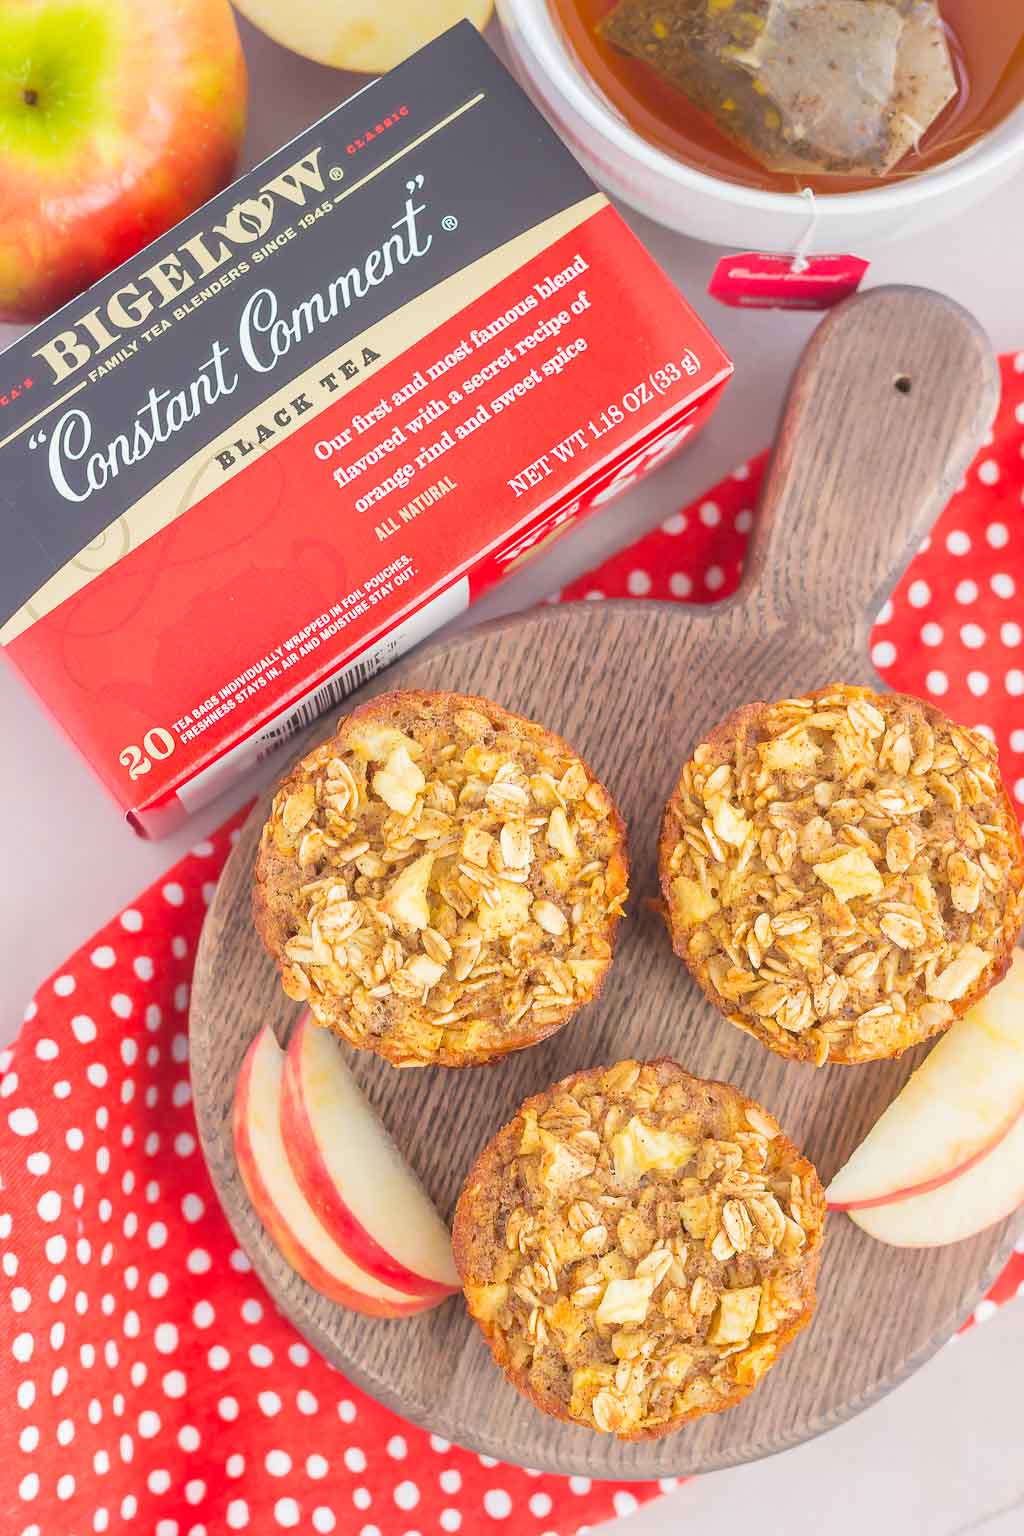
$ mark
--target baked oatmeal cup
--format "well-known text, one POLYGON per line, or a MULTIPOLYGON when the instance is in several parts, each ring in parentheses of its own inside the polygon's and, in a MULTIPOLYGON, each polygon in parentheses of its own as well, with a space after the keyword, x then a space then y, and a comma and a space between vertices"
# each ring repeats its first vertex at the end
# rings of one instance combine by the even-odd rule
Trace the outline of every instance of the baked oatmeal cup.
POLYGON ((568 744, 545 729, 484 699, 448 693, 396 692, 372 700, 341 720, 334 735, 303 758, 279 786, 262 835, 254 877, 253 920, 290 997, 307 1002, 315 1019, 358 1047, 374 1051, 396 1065, 472 1066, 530 1045, 560 1029, 602 987, 627 892, 626 830, 610 795, 568 744))
POLYGON ((996 749, 983 735, 957 726, 932 705, 911 697, 838 684, 805 697, 743 706, 716 728, 687 761, 665 811, 659 846, 659 872, 673 946, 708 996, 730 1021, 785 1057, 850 1064, 892 1057, 944 1030, 1003 977, 1024 915, 1024 850, 1017 821, 998 771, 996 749))
POLYGON ((484 1148, 458 1200, 453 1229, 454 1252, 470 1311, 509 1381, 546 1413, 627 1440, 662 1437, 703 1414, 724 1410, 747 1396, 812 1317, 825 1216, 824 1193, 815 1171, 761 1107, 728 1085, 694 1078, 673 1061, 625 1062, 577 1073, 530 1099, 484 1148))

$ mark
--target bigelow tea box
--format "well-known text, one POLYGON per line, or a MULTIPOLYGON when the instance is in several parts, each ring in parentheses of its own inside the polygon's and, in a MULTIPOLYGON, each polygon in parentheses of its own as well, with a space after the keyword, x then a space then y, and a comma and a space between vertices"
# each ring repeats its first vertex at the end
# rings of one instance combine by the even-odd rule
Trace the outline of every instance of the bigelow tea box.
POLYGON ((666 456, 703 421, 731 370, 728 359, 468 23, 462 23, 357 95, 0 356, 0 509, 5 543, 0 576, 0 643, 138 829, 156 836, 472 600, 538 547, 666 456))

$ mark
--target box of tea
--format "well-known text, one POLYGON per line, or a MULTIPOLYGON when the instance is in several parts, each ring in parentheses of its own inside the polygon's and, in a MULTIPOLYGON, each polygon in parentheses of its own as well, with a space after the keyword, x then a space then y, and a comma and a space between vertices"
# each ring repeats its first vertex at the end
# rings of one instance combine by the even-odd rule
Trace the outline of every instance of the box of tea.
POLYGON ((732 369, 727 357, 467 22, 349 100, 134 259, 26 336, 0 359, 0 498, 6 537, 0 580, 0 642, 137 829, 157 836, 410 647, 592 507, 604 503, 697 430, 732 369))

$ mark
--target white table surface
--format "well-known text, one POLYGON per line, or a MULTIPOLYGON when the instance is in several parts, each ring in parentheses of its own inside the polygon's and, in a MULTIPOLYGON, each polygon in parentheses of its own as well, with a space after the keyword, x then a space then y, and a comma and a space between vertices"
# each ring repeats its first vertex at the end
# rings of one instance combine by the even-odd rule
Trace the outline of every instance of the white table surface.
MULTIPOLYGON (((1018 1386, 1024 1339, 1024 1306, 1016 1306, 947 1348, 907 1385, 839 1431, 767 1462, 705 1478, 631 1518, 630 1536, 715 1528, 716 1536, 750 1531, 752 1518, 770 1536, 859 1536, 865 1529, 908 1536, 1024 1535, 1024 1420, 1018 1386)), ((89 773, 7 666, 0 669, 0 802, 6 810, 0 856, 0 930, 4 963, 0 987, 0 1045, 12 1038, 35 986, 102 922, 250 794, 255 781, 242 782, 177 835, 159 844, 137 841, 89 773)), ((810 315, 742 312, 720 307, 705 292, 717 252, 627 214, 636 230, 731 354, 738 370, 712 423, 690 450, 564 540, 474 609, 473 621, 530 606, 676 510, 770 440, 788 377, 816 319, 810 315)), ((948 293, 973 310, 1000 351, 1024 347, 1024 180, 937 234, 877 251, 867 282, 921 284, 948 293)), ((290 56, 242 24, 251 75, 251 119, 245 164, 254 163, 346 96, 361 81, 290 56)), ((0 349, 17 333, 0 325, 0 349)))

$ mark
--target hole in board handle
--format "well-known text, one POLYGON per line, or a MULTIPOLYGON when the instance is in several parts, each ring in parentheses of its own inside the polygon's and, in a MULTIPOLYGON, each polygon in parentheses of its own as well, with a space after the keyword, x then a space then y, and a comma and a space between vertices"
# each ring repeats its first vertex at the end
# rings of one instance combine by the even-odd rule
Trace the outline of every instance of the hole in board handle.
POLYGON ((900 374, 895 377, 893 382, 895 390, 904 395, 910 395, 913 387, 913 382, 910 376, 904 374, 900 374))

